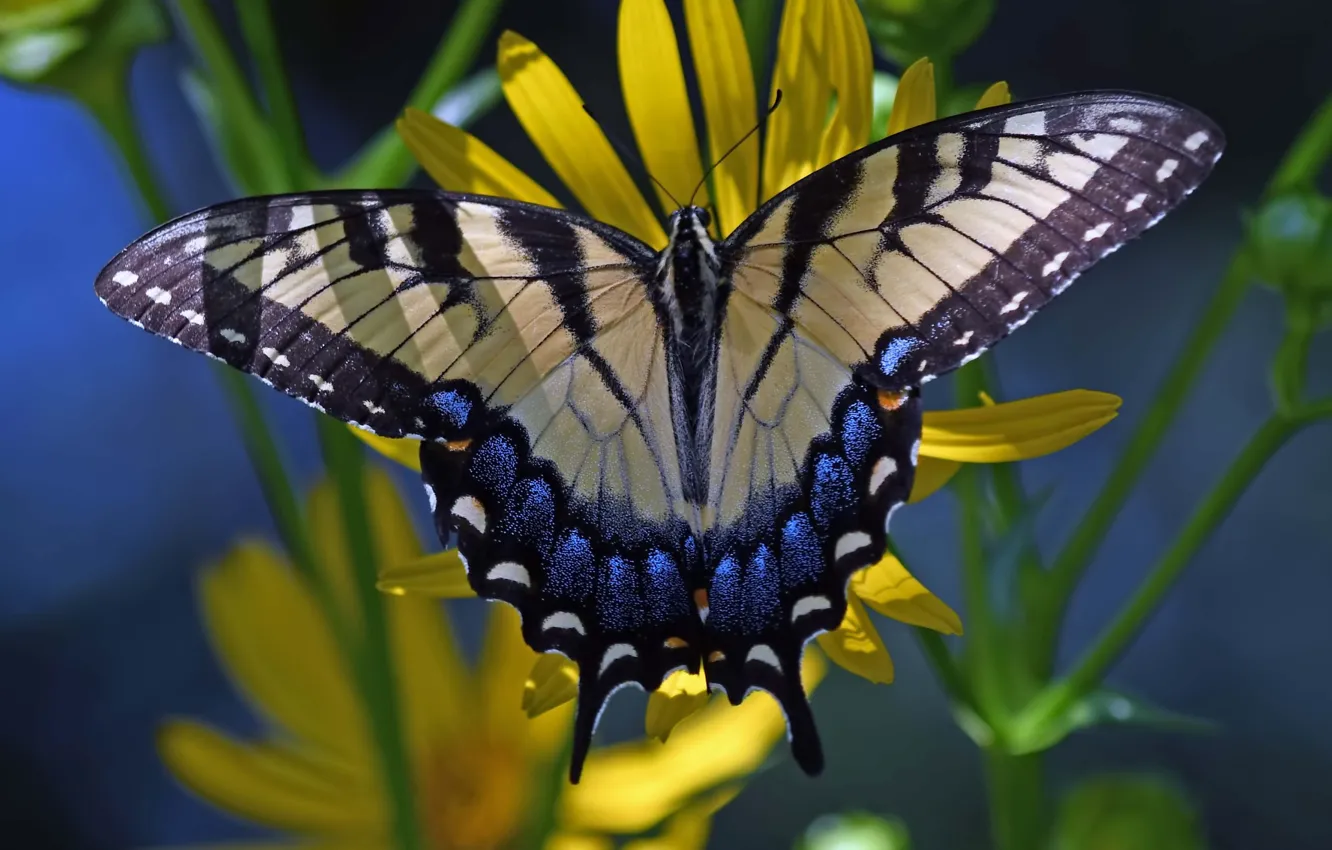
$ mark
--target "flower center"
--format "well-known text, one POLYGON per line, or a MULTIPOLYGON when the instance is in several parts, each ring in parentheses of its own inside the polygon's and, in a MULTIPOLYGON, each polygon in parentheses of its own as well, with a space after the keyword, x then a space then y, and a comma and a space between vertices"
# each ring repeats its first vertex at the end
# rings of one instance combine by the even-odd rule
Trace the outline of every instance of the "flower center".
POLYGON ((500 744, 483 741, 464 741, 453 747, 436 749, 425 761, 420 791, 420 816, 425 826, 432 850, 490 850, 507 846, 522 825, 530 791, 528 764, 520 752, 500 744))

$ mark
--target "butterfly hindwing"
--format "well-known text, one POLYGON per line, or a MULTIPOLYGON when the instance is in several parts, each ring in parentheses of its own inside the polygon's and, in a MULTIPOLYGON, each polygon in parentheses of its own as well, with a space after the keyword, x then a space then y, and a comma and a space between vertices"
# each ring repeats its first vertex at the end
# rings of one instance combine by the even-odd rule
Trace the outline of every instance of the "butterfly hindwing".
POLYGON ((829 351, 881 388, 897 390, 920 384, 973 358, 1023 323, 1092 264, 1153 224, 1201 183, 1222 151, 1223 135, 1209 119, 1186 107, 1145 95, 1109 92, 1076 94, 969 113, 918 127, 864 148, 812 174, 768 202, 725 242, 736 289, 790 317, 829 351))

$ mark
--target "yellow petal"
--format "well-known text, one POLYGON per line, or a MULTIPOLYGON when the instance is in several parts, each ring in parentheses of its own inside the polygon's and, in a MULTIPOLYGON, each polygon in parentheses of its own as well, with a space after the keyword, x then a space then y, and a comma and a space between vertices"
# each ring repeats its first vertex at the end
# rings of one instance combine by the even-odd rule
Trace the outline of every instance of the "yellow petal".
POLYGON ((907 502, 916 503, 921 501, 946 485, 960 468, 961 464, 955 461, 943 460, 922 454, 918 460, 911 492, 907 502))
POLYGON ((390 439, 368 432, 363 429, 348 425, 348 429, 370 447, 389 459, 419 473, 420 469, 419 453, 421 441, 414 439, 390 439))
MULTIPOLYGON (((308 518, 316 561, 343 615, 350 623, 359 624, 359 609, 347 545, 342 511, 336 486, 331 479, 325 478, 311 491, 308 507, 308 518)), ((365 479, 366 495, 378 564, 398 564, 415 560, 421 554, 421 545, 413 523, 392 480, 384 470, 368 466, 365 479)))
MULTIPOLYGON (((669 212, 688 202, 692 191, 700 184, 702 173, 694 124, 673 24, 663 0, 621 0, 617 35, 620 79, 627 112, 646 170, 663 185, 656 188, 662 209, 669 212)), ((706 207, 706 187, 701 187, 696 202, 706 207)))
POLYGON ((776 64, 773 71, 771 102, 782 91, 782 104, 768 117, 762 176, 762 199, 767 199, 814 170, 819 155, 823 128, 826 123, 831 94, 826 57, 823 51, 825 36, 824 16, 828 5, 824 0, 786 0, 780 30, 776 64))
POLYGON ((962 635, 962 621, 951 608, 927 589, 891 554, 886 554, 881 560, 854 575, 849 585, 850 591, 871 608, 883 615, 909 624, 928 628, 947 634, 962 635))
POLYGON ((541 186, 478 139, 465 131, 450 125, 423 111, 408 108, 396 125, 399 134, 415 158, 440 187, 448 191, 496 196, 552 207, 560 207, 558 201, 541 186))
POLYGON ((665 679, 659 688, 649 696, 645 720, 646 735, 665 743, 674 727, 680 722, 706 706, 710 696, 706 678, 702 673, 692 674, 685 670, 677 670, 665 679))
MULTIPOLYGON (((685 19, 707 126, 709 155, 714 162, 754 127, 757 120, 755 84, 741 21, 733 0, 685 0, 685 19)), ((759 139, 755 133, 717 165, 712 174, 721 236, 730 233, 756 208, 758 189, 759 139)))
POLYGON ((471 729, 475 721, 475 709, 468 695, 475 691, 474 677, 455 640, 442 606, 434 600, 423 596, 391 597, 383 599, 389 623, 400 708, 405 719, 406 749, 416 759, 430 758, 431 754, 449 750, 449 745, 471 729))
POLYGON ((844 668, 874 683, 890 684, 894 677, 894 667, 890 656, 862 603, 852 594, 848 594, 846 616, 837 630, 819 635, 817 639, 820 646, 832 660, 844 668))
POLYGON ((584 110, 583 101, 554 62, 528 40, 508 30, 499 39, 498 67, 502 88, 512 111, 553 169, 592 217, 620 228, 660 250, 667 243, 664 231, 600 128, 584 110))
POLYGON ((873 113, 872 81, 873 73, 871 47, 864 20, 854 0, 828 0, 825 21, 826 37, 824 54, 829 67, 830 84, 836 98, 836 109, 823 135, 816 167, 821 167, 865 145, 868 141, 873 113))
POLYGON ((923 56, 906 69, 899 81, 886 132, 888 136, 935 120, 937 113, 933 64, 923 56))
POLYGON ((360 705, 349 683, 349 675, 332 631, 309 590, 282 560, 262 543, 242 543, 200 578, 203 615, 209 637, 226 670, 241 691, 288 732, 327 751, 341 753, 348 761, 370 763, 371 756, 360 705))
POLYGON ((702 850, 706 847, 711 830, 713 815, 733 799, 741 791, 738 784, 719 790, 688 806, 669 819, 659 835, 630 841, 624 845, 624 850, 702 850))
POLYGON ((577 695, 578 690, 579 672, 577 664, 557 653, 544 653, 539 655, 525 683, 521 706, 530 718, 535 718, 557 707, 573 700, 577 695))
POLYGON ((421 594, 439 598, 465 598, 474 597, 475 593, 469 584, 466 569, 456 548, 434 553, 407 562, 388 566, 380 570, 378 588, 382 591, 396 595, 421 594))
MULTIPOLYGON (((777 704, 767 693, 755 692, 738 707, 716 703, 683 722, 666 745, 651 741, 637 741, 592 750, 580 784, 566 788, 561 801, 561 823, 570 830, 632 834, 652 828, 701 793, 748 776, 764 762, 774 744, 785 736, 785 721, 777 704)), ((819 651, 806 651, 802 671, 806 692, 812 691, 824 674, 826 665, 819 651)))
POLYGON ((1009 104, 1012 99, 1008 84, 1004 81, 999 81, 988 87, 979 99, 976 105, 977 110, 1009 104))
POLYGON ((560 832, 552 836, 546 841, 543 850, 615 850, 615 843, 609 836, 560 832))
POLYGON ((1087 390, 1072 390, 989 406, 943 411, 929 411, 925 413, 920 455, 970 463, 988 463, 1009 462, 1038 457, 1060 450, 1084 438, 1115 418, 1122 399, 1112 394, 1087 390))
POLYGON ((340 771, 281 744, 246 745, 235 741, 209 727, 190 721, 172 721, 164 725, 158 733, 158 753, 173 776, 205 800, 242 818, 279 829, 319 833, 364 834, 369 840, 383 823, 386 816, 372 770, 340 771))
POLYGON ((520 746, 526 744, 533 755, 544 758, 553 753, 564 739, 572 716, 572 704, 530 720, 523 706, 533 698, 526 697, 528 679, 539 657, 523 640, 520 619, 516 611, 506 603, 492 603, 489 607, 489 616, 478 668, 481 685, 478 696, 484 733, 494 740, 507 741, 520 746))

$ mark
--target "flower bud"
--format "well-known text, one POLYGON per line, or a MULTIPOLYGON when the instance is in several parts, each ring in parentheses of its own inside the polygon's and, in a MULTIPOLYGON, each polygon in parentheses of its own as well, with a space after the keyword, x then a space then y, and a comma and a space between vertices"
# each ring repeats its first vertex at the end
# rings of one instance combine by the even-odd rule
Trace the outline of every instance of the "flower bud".
POLYGON ((886 57, 904 66, 923 56, 927 56, 946 63, 973 43, 985 29, 993 12, 994 0, 860 0, 869 33, 874 44, 886 57))
POLYGON ((1309 188, 1282 194, 1266 202, 1249 221, 1248 243, 1254 276, 1281 292, 1290 300, 1303 303, 1320 312, 1325 319, 1332 319, 1332 200, 1309 188))
POLYGON ((0 76, 17 82, 45 84, 69 90, 78 90, 81 83, 107 71, 110 62, 123 69, 126 55, 144 44, 163 39, 166 34, 165 22, 159 9, 151 0, 24 0, 24 2, 0 4, 0 76))

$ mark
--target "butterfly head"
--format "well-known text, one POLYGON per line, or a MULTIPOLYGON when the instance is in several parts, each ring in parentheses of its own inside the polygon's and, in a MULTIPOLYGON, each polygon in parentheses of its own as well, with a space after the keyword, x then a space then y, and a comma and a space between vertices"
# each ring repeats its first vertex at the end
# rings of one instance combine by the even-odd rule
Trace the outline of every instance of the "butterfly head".
POLYGON ((677 284, 689 281, 704 284, 703 289, 715 289, 719 266, 715 244, 708 230, 711 224, 711 215, 705 208, 690 205, 680 208, 671 215, 669 222, 670 240, 665 252, 672 266, 677 284))

